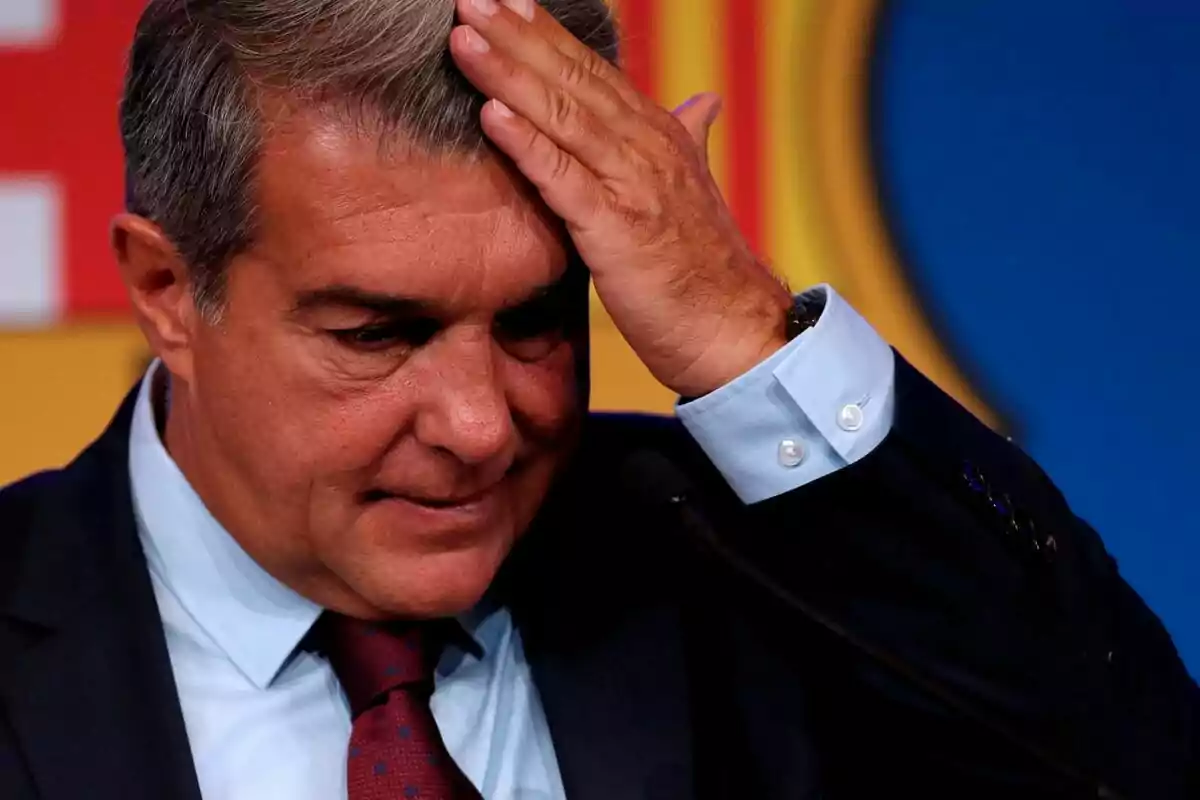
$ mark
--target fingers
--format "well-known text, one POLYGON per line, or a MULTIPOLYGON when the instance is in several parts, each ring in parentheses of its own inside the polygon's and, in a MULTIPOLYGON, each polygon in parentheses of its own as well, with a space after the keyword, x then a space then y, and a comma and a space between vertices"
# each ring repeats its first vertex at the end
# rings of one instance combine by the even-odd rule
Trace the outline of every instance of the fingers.
POLYGON ((636 91, 619 71, 581 42, 531 0, 456 0, 461 23, 450 35, 450 51, 459 70, 491 101, 485 106, 481 120, 488 137, 513 160, 558 215, 575 225, 587 225, 595 215, 619 205, 622 192, 654 181, 660 173, 695 164, 692 142, 704 164, 708 131, 720 110, 720 98, 706 94, 673 117, 636 91))
POLYGON ((460 26, 451 33, 451 51, 464 74, 486 95, 499 100, 526 120, 532 123, 552 141, 598 174, 613 175, 621 172, 623 137, 615 133, 577 93, 543 79, 526 64, 509 56, 495 48, 472 27, 460 26))
POLYGON ((706 164, 708 163, 708 146, 712 128, 719 116, 722 109, 722 99, 714 93, 704 93, 694 96, 674 111, 673 115, 683 126, 691 138, 697 145, 706 164))
POLYGON ((467 0, 460 0, 460 20, 479 32, 492 48, 504 57, 519 62, 548 83, 561 86, 599 117, 615 120, 629 111, 629 106, 609 83, 610 77, 601 74, 605 67, 615 73, 601 57, 576 40, 549 15, 538 8, 534 15, 534 22, 528 22, 519 14, 494 5, 495 11, 489 14, 467 0), (570 41, 574 46, 564 44, 562 40, 570 41), (570 48, 568 53, 559 48, 570 48))
POLYGON ((496 46, 529 62, 544 77, 552 79, 565 60, 581 66, 596 77, 605 88, 630 108, 643 109, 654 105, 636 89, 621 71, 582 42, 533 0, 457 0, 459 20, 480 29, 496 46), (506 8, 513 13, 507 13, 500 8, 506 8))
POLYGON ((604 189, 595 175, 570 154, 566 152, 528 120, 516 114, 500 101, 492 100, 485 105, 481 119, 485 132, 538 190, 553 213, 569 223, 584 225, 595 217, 603 206, 604 189))
POLYGON ((702 93, 691 98, 673 112, 673 116, 681 122, 695 143, 703 148, 707 146, 711 129, 720 115, 723 103, 719 95, 712 93, 702 93))

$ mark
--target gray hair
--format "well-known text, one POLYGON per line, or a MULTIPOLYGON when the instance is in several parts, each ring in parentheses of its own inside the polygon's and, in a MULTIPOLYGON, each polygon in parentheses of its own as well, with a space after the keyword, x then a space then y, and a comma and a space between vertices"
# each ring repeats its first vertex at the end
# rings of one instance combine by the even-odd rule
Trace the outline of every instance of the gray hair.
MULTIPOLYGON (((394 133, 427 153, 475 155, 486 143, 478 118, 484 99, 453 66, 447 42, 455 20, 454 0, 151 0, 136 27, 119 115, 126 162, 126 203, 129 210, 158 223, 188 265, 196 306, 210 319, 220 311, 227 263, 253 242, 256 219, 253 179, 262 137, 260 102, 264 91, 275 92, 293 102, 333 106, 353 120, 377 126, 382 138, 394 133)), ((567 29, 607 60, 617 61, 617 34, 605 0, 538 0, 567 29)))

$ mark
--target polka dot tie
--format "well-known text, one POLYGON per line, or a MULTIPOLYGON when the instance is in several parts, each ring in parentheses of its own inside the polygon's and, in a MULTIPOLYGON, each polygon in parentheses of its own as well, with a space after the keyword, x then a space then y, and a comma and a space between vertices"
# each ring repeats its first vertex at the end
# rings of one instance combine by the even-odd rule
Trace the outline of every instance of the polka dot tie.
POLYGON ((445 623, 370 623, 327 612, 317 626, 318 639, 349 700, 353 721, 348 757, 348 800, 480 800, 480 795, 460 770, 445 747, 430 708, 434 669, 447 635, 445 623))

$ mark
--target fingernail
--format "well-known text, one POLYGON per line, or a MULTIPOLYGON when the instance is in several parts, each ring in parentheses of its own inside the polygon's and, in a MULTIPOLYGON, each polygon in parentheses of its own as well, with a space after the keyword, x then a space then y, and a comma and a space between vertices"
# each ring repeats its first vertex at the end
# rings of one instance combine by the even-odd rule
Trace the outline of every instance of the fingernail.
POLYGON ((481 14, 488 17, 492 16, 498 12, 499 8, 495 0, 471 0, 472 6, 481 14))
POLYGON ((490 51, 490 45, 483 36, 472 28, 466 27, 465 32, 466 46, 472 51, 481 54, 486 53, 490 51))
POLYGON ((514 116, 514 112, 508 106, 498 99, 493 99, 491 102, 497 114, 504 118, 511 118, 514 116))
POLYGON ((534 0, 503 0, 504 4, 527 21, 532 21, 534 16, 534 0))
POLYGON ((677 114, 687 109, 699 101, 703 96, 702 94, 698 94, 692 96, 676 108, 674 112, 677 114))

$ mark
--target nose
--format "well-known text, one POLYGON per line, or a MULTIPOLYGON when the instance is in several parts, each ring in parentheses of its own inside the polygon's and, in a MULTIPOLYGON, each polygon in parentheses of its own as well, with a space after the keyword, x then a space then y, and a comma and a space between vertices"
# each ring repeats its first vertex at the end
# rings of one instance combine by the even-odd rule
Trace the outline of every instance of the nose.
POLYGON ((515 456, 517 441, 516 430, 496 360, 501 356, 487 333, 464 335, 441 342, 436 352, 429 352, 430 365, 421 377, 423 402, 415 424, 415 436, 423 445, 450 453, 463 463, 476 466, 492 462, 505 469, 515 456))

